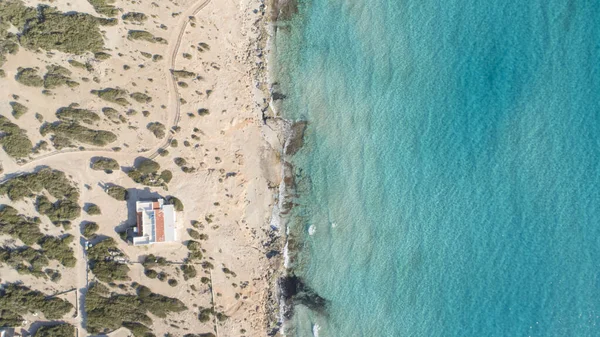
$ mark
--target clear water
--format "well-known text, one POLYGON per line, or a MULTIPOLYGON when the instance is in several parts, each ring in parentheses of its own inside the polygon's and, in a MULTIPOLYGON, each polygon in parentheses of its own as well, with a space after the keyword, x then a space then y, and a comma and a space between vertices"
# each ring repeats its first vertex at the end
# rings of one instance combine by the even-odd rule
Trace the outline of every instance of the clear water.
POLYGON ((295 268, 330 304, 325 315, 298 307, 290 334, 300 336, 390 336, 600 336, 600 4, 589 0, 516 0, 494 1, 452 0, 303 0, 290 29, 278 34, 280 69, 287 98, 284 115, 291 118, 304 118, 310 122, 305 146, 294 160, 301 172, 299 205, 295 211, 306 240, 295 268))

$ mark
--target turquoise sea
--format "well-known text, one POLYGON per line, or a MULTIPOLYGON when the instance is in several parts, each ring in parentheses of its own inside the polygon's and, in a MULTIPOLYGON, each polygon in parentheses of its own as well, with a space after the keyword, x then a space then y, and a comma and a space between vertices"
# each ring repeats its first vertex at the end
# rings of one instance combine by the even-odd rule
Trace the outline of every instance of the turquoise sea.
POLYGON ((325 312, 315 312, 299 305, 287 329, 288 336, 545 336, 600 336, 600 2, 588 0, 517 0, 493 1, 455 0, 300 0, 298 13, 277 36, 279 74, 285 95, 283 116, 309 121, 303 149, 293 159, 299 174, 297 205, 292 230, 302 233, 303 244, 293 268, 306 283, 330 302, 325 312))

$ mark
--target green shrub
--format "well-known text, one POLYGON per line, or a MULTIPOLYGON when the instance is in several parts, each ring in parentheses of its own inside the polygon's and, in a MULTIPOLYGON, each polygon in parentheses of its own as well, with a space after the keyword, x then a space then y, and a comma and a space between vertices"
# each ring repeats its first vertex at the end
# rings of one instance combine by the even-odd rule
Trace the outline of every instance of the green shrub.
POLYGON ((155 270, 151 269, 145 269, 144 272, 144 274, 148 277, 152 279, 155 279, 158 275, 158 274, 155 270))
POLYGON ((150 254, 146 256, 145 255, 143 263, 141 264, 146 268, 150 268, 158 266, 164 266, 168 263, 167 262, 166 258, 158 256, 155 256, 154 254, 150 254))
POLYGON ((93 130, 72 122, 63 122, 59 121, 51 124, 47 123, 40 128, 40 132, 42 136, 51 133, 65 138, 74 140, 83 143, 98 146, 105 146, 117 140, 117 136, 113 132, 102 130, 93 130))
POLYGON ((178 284, 177 280, 173 279, 169 279, 168 282, 169 286, 174 287, 178 285, 178 284))
POLYGON ((165 44, 168 42, 164 39, 159 37, 155 37, 154 35, 149 32, 141 30, 130 30, 129 29, 127 38, 131 40, 140 40, 152 43, 160 43, 165 44))
POLYGON ((114 256, 125 256, 118 248, 114 239, 109 237, 95 244, 93 247, 89 248, 87 252, 90 269, 99 280, 105 282, 110 282, 118 280, 129 280, 128 274, 129 268, 126 264, 120 263, 114 260, 114 256))
POLYGON ((20 158, 27 157, 31 152, 33 145, 27 136, 25 130, 21 129, 4 116, 0 115, 0 131, 3 135, 0 135, 0 142, 5 152, 10 156, 14 158, 20 158))
POLYGON ((119 12, 117 8, 111 5, 111 3, 114 3, 114 0, 88 0, 89 3, 93 6, 94 10, 98 13, 106 16, 111 17, 117 16, 119 12))
POLYGON ((37 70, 32 68, 19 68, 17 73, 15 77, 16 81, 24 85, 34 87, 42 87, 44 84, 44 80, 37 74, 37 70))
POLYGON ((17 119, 19 118, 23 115, 28 112, 28 108, 25 106, 17 102, 10 102, 9 104, 11 105, 12 109, 12 115, 17 119))
POLYGON ((164 138, 166 134, 166 128, 162 123, 158 122, 152 122, 148 124, 147 125, 147 129, 153 133, 155 137, 159 138, 160 139, 164 138))
POLYGON ((188 280, 188 279, 196 277, 197 273, 197 272, 194 266, 193 265, 185 264, 181 266, 181 269, 183 273, 184 280, 188 280))
POLYGON ((22 247, 12 248, 4 247, 0 247, 0 262, 10 266, 21 274, 31 274, 37 277, 43 277, 44 275, 42 268, 48 265, 49 261, 42 251, 26 246, 22 247))
POLYGON ((160 178, 167 184, 172 180, 173 176, 172 172, 169 170, 163 170, 160 174, 160 178))
MULTIPOLYGON (((55 297, 51 297, 38 291, 32 290, 25 286, 11 283, 3 286, 0 292, 0 307, 2 311, 2 319, 4 319, 4 312, 8 312, 7 316, 13 318, 18 317, 22 321, 21 315, 38 311, 42 312, 46 319, 54 320, 55 319, 60 319, 74 307, 68 301, 55 297)), ((21 325, 19 321, 15 326, 21 325)))
MULTIPOLYGON (((38 6, 37 10, 33 8, 20 8, 25 13, 25 17, 19 20, 17 24, 10 20, 17 28, 20 32, 20 41, 22 46, 31 50, 43 49, 48 51, 56 49, 62 52, 76 54, 81 54, 87 51, 99 51, 104 47, 104 42, 98 25, 113 25, 115 21, 99 19, 87 14, 74 12, 63 13, 53 8, 46 6, 38 6)), ((1 12, 6 5, 3 4, 0 8, 1 12)))
POLYGON ((145 174, 158 172, 157 171, 160 169, 160 165, 156 162, 151 159, 145 158, 141 160, 140 160, 136 166, 136 169, 145 174))
POLYGON ((211 308, 204 308, 200 307, 199 309, 199 313, 198 317, 199 321, 204 323, 210 321, 211 317, 211 314, 213 314, 213 309, 211 308))
POLYGON ((124 98, 127 94, 127 91, 122 89, 116 88, 118 89, 112 88, 107 88, 100 90, 92 90, 91 93, 106 101, 124 106, 131 104, 124 98))
POLYGON ((105 192, 109 195, 117 200, 123 201, 127 199, 128 193, 126 189, 120 186, 114 185, 105 189, 105 192))
POLYGON ((124 322, 123 321, 122 326, 129 330, 130 330, 134 337, 147 337, 147 334, 151 332, 151 330, 143 324, 135 322, 124 322))
POLYGON ((89 204, 85 209, 86 213, 90 215, 97 215, 101 214, 101 211, 99 207, 95 204, 89 204))
POLYGON ((76 187, 72 186, 70 181, 63 172, 48 168, 44 168, 36 172, 28 173, 12 178, 0 185, 0 195, 7 195, 13 202, 25 198, 33 198, 44 189, 52 196, 58 199, 65 198, 76 202, 79 197, 79 193, 76 187))
POLYGON ((61 238, 58 238, 50 236, 46 236, 41 240, 40 245, 43 251, 47 258, 59 261, 63 266, 70 268, 74 267, 76 263, 76 258, 75 258, 73 249, 68 245, 73 241, 74 237, 68 233, 67 235, 61 238))
POLYGON ((201 238, 201 234, 197 231, 193 229, 189 228, 188 230, 187 228, 188 234, 189 234, 191 238, 198 240, 201 238))
POLYGON ((171 74, 176 78, 182 78, 187 79, 196 77, 197 75, 193 72, 188 71, 184 70, 177 70, 171 69, 171 74))
POLYGON ((67 122, 83 122, 87 124, 91 124, 100 120, 99 115, 89 110, 76 108, 70 106, 68 107, 62 107, 57 110, 55 115, 59 120, 67 122))
POLYGON ((59 323, 61 324, 50 326, 44 326, 40 327, 32 337, 75 337, 75 327, 67 323, 59 323))
POLYGON ((94 52, 94 57, 99 60, 103 61, 111 58, 111 55, 107 53, 103 52, 96 52, 95 54, 94 52))
POLYGON ((182 81, 178 81, 177 83, 179 87, 183 88, 187 88, 188 86, 188 84, 186 82, 182 81))
POLYGON ((180 212, 184 210, 184 207, 182 202, 177 198, 173 196, 169 196, 166 198, 168 204, 174 205, 176 211, 180 212))
POLYGON ((163 56, 162 55, 155 54, 152 58, 153 62, 157 62, 163 60, 163 56))
POLYGON ((118 170, 120 167, 119 163, 114 159, 113 158, 101 157, 96 157, 91 159, 91 168, 94 170, 118 170))
POLYGON ((147 20, 147 16, 143 13, 135 12, 129 12, 123 15, 122 16, 122 20, 125 21, 132 21, 136 22, 141 23, 147 20))
POLYGON ((99 229, 99 225, 97 223, 93 222, 88 222, 82 225, 82 233, 84 237, 89 238, 93 236, 99 229))
POLYGON ((70 80, 71 71, 61 66, 57 65, 51 65, 46 67, 47 68, 47 72, 44 76, 43 82, 44 81, 43 85, 45 89, 53 89, 65 85, 71 86, 77 86, 73 84, 74 82, 70 80))
POLYGON ((137 92, 130 94, 130 97, 139 103, 150 103, 152 100, 153 99, 149 96, 143 93, 137 92))
POLYGON ((174 158, 174 163, 178 166, 183 166, 187 164, 187 161, 183 158, 179 157, 175 157, 177 158, 174 158))
POLYGON ((141 51, 140 50, 141 55, 147 58, 151 58, 152 56, 152 54, 150 53, 145 52, 141 51))
POLYGON ((152 293, 146 286, 138 286, 138 295, 120 294, 110 293, 106 287, 97 283, 90 286, 86 297, 87 325, 87 331, 93 334, 107 333, 115 330, 124 325, 124 322, 138 322, 148 325, 152 325, 152 320, 147 313, 150 313, 160 318, 165 318, 168 314, 181 312, 187 310, 185 306, 180 300, 152 293))
POLYGON ((198 109, 198 115, 203 116, 209 115, 209 110, 204 108, 200 108, 202 109, 198 109))
POLYGON ((55 223, 59 221, 67 220, 71 220, 75 219, 80 216, 81 212, 81 208, 77 202, 67 199, 60 199, 53 203, 51 203, 47 197, 43 195, 39 195, 36 200, 36 208, 40 214, 46 215, 51 221, 55 223))

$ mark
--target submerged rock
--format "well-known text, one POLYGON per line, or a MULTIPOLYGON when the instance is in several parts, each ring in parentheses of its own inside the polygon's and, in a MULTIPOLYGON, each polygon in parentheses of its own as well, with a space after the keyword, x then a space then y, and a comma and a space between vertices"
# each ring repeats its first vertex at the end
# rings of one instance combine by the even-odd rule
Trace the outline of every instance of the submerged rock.
POLYGON ((293 315, 293 309, 294 305, 301 304, 316 312, 323 313, 327 306, 327 300, 316 293, 302 281, 302 279, 294 275, 289 275, 279 278, 278 283, 281 297, 285 303, 284 312, 284 317, 289 320, 293 315))

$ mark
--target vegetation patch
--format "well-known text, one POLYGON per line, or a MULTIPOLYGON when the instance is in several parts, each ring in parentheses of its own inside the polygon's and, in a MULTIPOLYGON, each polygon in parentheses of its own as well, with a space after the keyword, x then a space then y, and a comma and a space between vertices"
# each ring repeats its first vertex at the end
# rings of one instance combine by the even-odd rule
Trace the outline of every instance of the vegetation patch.
POLYGON ((173 196, 167 196, 166 199, 166 203, 169 204, 174 205, 176 211, 181 212, 184 210, 184 207, 182 202, 177 198, 173 196))
POLYGON ((117 140, 117 136, 113 132, 102 130, 93 130, 72 122, 63 122, 59 121, 51 124, 45 123, 40 129, 41 136, 44 136, 49 133, 55 134, 57 136, 63 137, 67 139, 71 139, 83 143, 98 146, 105 146, 117 140))
POLYGON ((105 107, 101 109, 103 113, 111 122, 116 123, 124 123, 128 120, 125 117, 120 114, 117 110, 110 107, 105 107))
POLYGON ((193 278, 197 276, 197 272, 194 266, 189 264, 185 264, 181 266, 181 269, 183 273, 184 280, 189 280, 187 279, 193 278))
POLYGON ((98 114, 92 111, 85 109, 81 109, 69 106, 70 107, 62 107, 57 110, 55 115, 59 120, 67 122, 82 122, 88 124, 92 124, 100 120, 100 118, 98 114))
POLYGON ((113 158, 101 157, 94 157, 91 161, 90 167, 95 170, 104 170, 102 171, 111 170, 118 170, 120 167, 119 163, 114 159, 113 158))
POLYGON ((130 269, 126 264, 120 262, 120 260, 125 259, 125 254, 117 248, 116 243, 113 238, 109 237, 97 243, 92 247, 88 249, 87 253, 90 269, 99 280, 105 282, 112 282, 118 280, 129 280, 128 273, 130 269))
POLYGON ((101 209, 95 204, 88 204, 85 208, 85 212, 89 215, 100 215, 101 213, 101 209))
POLYGON ((123 201, 127 199, 128 195, 128 193, 126 189, 122 187, 117 185, 112 185, 114 186, 107 187, 105 190, 106 193, 112 197, 117 200, 123 201))
POLYGON ((31 289, 25 286, 13 283, 4 285, 0 292, 0 326, 20 326, 24 319, 21 315, 37 312, 42 312, 45 318, 53 320, 61 318, 74 308, 68 301, 55 297, 50 297, 46 294, 31 289))
POLYGON ((61 66, 57 65, 51 65, 46 67, 48 72, 44 76, 43 81, 43 85, 45 89, 53 89, 61 86, 66 85, 70 87, 75 87, 80 84, 70 79, 71 71, 61 66))
POLYGON ((36 200, 36 208, 39 213, 47 216, 54 224, 67 220, 73 220, 80 216, 81 212, 81 208, 76 201, 74 201, 67 199, 60 199, 53 203, 44 195, 39 195, 36 200))
POLYGON ((49 194, 55 198, 60 199, 64 198, 73 201, 77 201, 79 197, 79 193, 76 187, 72 186, 70 181, 63 172, 48 168, 44 168, 36 172, 28 173, 13 178, 0 185, 0 195, 7 195, 11 201, 17 201, 26 198, 32 198, 45 189, 49 194))
POLYGON ((122 15, 122 19, 123 21, 127 21, 141 23, 145 22, 147 20, 147 16, 143 13, 137 12, 129 12, 122 15))
POLYGON ((75 337, 75 328, 73 325, 66 323, 59 323, 61 324, 50 326, 43 326, 38 329, 32 337, 75 337))
POLYGON ((48 259, 56 260, 66 267, 71 268, 75 266, 76 260, 73 249, 68 245, 73 242, 74 238, 72 235, 68 234, 61 238, 50 236, 45 236, 39 243, 44 253, 48 259))
POLYGON ((30 274, 36 277, 45 277, 46 274, 41 270, 48 265, 49 261, 43 253, 43 252, 24 245, 23 247, 12 248, 4 247, 0 247, 0 262, 10 266, 20 274, 30 274))
POLYGON ((99 27, 101 25, 113 25, 117 23, 115 19, 105 19, 97 18, 88 14, 75 12, 64 13, 45 5, 41 5, 36 8, 26 6, 20 1, 1 1, 0 6, 0 23, 0 36, 5 34, 9 23, 16 27, 21 45, 29 50, 58 50, 66 53, 81 54, 87 51, 99 51, 105 46, 99 27))
POLYGON ((7 154, 14 158, 20 158, 27 157, 31 153, 33 145, 27 136, 25 130, 21 129, 7 118, 1 115, 0 116, 0 143, 7 154))
POLYGON ((161 139, 165 137, 166 133, 166 128, 162 123, 158 122, 152 122, 147 124, 147 129, 153 133, 155 137, 161 139))
POLYGON ((146 94, 138 92, 137 92, 130 94, 130 97, 139 103, 149 103, 152 101, 152 97, 146 94))
POLYGON ((122 89, 116 88, 107 88, 100 90, 92 90, 91 93, 106 101, 123 106, 126 106, 130 104, 125 97, 127 96, 127 91, 122 89))
POLYGON ((96 52, 95 54, 94 52, 94 57, 99 60, 102 61, 107 60, 111 58, 111 55, 105 52, 96 52))
POLYGON ((152 43, 156 43, 167 44, 167 40, 163 38, 159 37, 155 37, 154 35, 147 31, 139 30, 130 30, 129 29, 127 38, 131 40, 139 40, 148 42, 152 43))
POLYGON ((117 8, 110 4, 114 3, 114 0, 88 0, 89 3, 93 6, 94 10, 98 13, 106 16, 111 17, 117 16, 119 12, 117 8))
POLYGON ((82 225, 82 232, 83 236, 87 238, 91 238, 99 229, 99 225, 97 223, 93 222, 87 222, 82 225))
POLYGON ((38 75, 38 71, 33 68, 23 68, 19 67, 15 76, 15 80, 20 83, 27 86, 34 87, 42 87, 44 84, 44 80, 38 75))
POLYGON ((184 70, 177 70, 171 69, 171 74, 178 79, 182 78, 184 79, 195 78, 197 75, 193 72, 188 71, 184 70))
POLYGON ((12 115, 17 119, 24 115, 24 114, 28 112, 28 108, 24 105, 20 103, 16 102, 10 102, 9 104, 11 105, 12 109, 12 115))
POLYGON ((106 287, 98 283, 91 285, 86 296, 87 324, 87 329, 91 334, 107 333, 115 330, 122 326, 127 327, 128 322, 139 322, 140 324, 151 325, 153 320, 147 315, 150 313, 160 318, 165 318, 168 314, 181 312, 188 309, 180 300, 152 293, 150 289, 141 285, 136 286, 137 295, 111 293, 106 287))
POLYGON ((130 170, 127 174, 131 179, 138 183, 148 186, 166 186, 167 181, 166 183, 163 179, 163 175, 158 173, 158 170, 160 170, 160 165, 156 162, 150 159, 144 158, 136 165, 134 169, 130 170))

